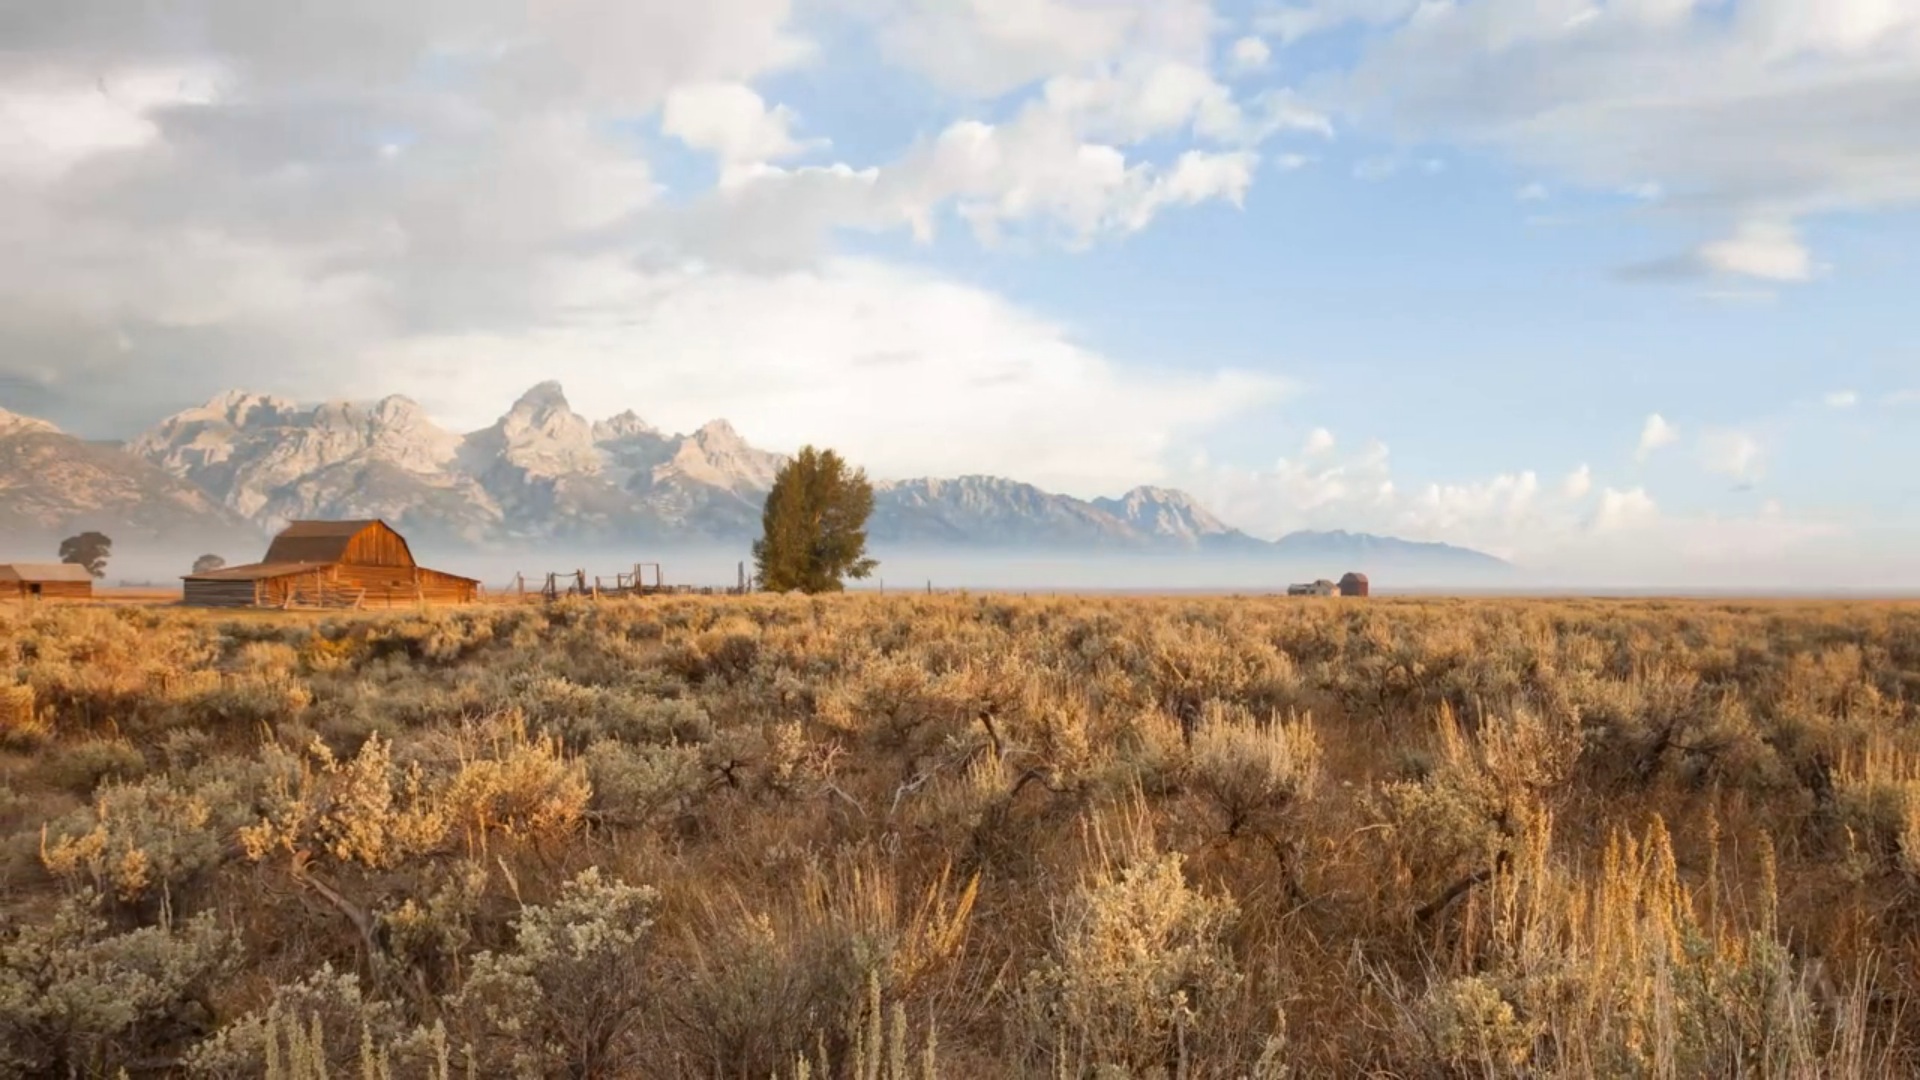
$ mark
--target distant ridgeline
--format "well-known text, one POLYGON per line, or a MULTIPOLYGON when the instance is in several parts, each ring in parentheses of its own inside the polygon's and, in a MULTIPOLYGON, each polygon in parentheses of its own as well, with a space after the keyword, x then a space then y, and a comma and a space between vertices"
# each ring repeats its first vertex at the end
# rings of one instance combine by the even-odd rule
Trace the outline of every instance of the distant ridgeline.
MULTIPOLYGON (((85 527, 107 532, 129 553, 134 545, 163 542, 233 547, 301 520, 381 520, 439 551, 510 550, 551 543, 634 549, 740 544, 759 533, 761 504, 784 457, 752 446, 722 419, 685 434, 663 433, 630 412, 593 422, 573 411, 557 383, 529 389, 494 425, 462 435, 439 427, 417 403, 403 397, 305 406, 269 395, 230 392, 167 418, 124 445, 81 441, 42 421, 0 413, 0 474, 10 482, 0 521, 7 535, 39 538, 85 527)), ((1499 574, 1511 568, 1499 559, 1463 548, 1348 532, 1294 532, 1271 542, 1228 526, 1185 492, 1142 485, 1117 498, 1079 499, 1006 478, 971 475, 876 482, 868 542, 879 548, 973 552, 1185 555, 1433 575, 1499 574)))

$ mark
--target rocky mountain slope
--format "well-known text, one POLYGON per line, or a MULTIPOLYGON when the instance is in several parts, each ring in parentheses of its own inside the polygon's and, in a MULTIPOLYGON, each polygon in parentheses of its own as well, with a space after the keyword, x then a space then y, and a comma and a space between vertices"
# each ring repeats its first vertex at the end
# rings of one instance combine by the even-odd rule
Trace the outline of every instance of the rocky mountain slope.
POLYGON ((37 558, 44 562, 54 556, 59 538, 98 528, 121 540, 139 541, 166 538, 213 543, 251 530, 250 524, 227 510, 195 486, 113 445, 90 442, 63 433, 49 423, 0 410, 0 560, 37 558))
POLYGON ((1271 545, 1276 555, 1293 562, 1375 567, 1382 569, 1402 567, 1496 572, 1510 568, 1505 561, 1482 552, 1443 543, 1409 541, 1396 538, 1336 530, 1332 531, 1300 531, 1285 535, 1271 545))
MULTIPOLYGON (((0 492, 15 492, 4 513, 40 528, 84 519, 138 534, 233 529, 267 534, 294 518, 380 517, 435 547, 509 548, 535 542, 636 545, 747 541, 758 533, 760 510, 783 457, 752 446, 722 419, 685 434, 665 434, 630 411, 594 422, 575 411, 557 382, 528 389, 493 425, 465 434, 445 430, 407 397, 305 406, 274 396, 233 391, 169 417, 121 449, 72 439, 40 421, 1 412, 0 492)), ((1082 500, 996 476, 877 481, 869 537, 877 547, 1214 555, 1308 561, 1336 570, 1387 562, 1467 568, 1505 565, 1474 551, 1354 534, 1294 534, 1273 543, 1231 528, 1182 491, 1142 486, 1117 497, 1082 500)))
POLYGON ((378 516, 435 541, 474 545, 546 539, 588 540, 734 537, 757 525, 760 501, 782 459, 751 447, 722 420, 686 436, 665 436, 630 412, 594 424, 573 410, 558 383, 547 382, 529 390, 492 426, 463 435, 440 429, 414 401, 396 395, 372 404, 330 403, 306 409, 269 396, 233 392, 167 419, 131 443, 131 452, 198 487, 266 532, 293 518, 378 516))

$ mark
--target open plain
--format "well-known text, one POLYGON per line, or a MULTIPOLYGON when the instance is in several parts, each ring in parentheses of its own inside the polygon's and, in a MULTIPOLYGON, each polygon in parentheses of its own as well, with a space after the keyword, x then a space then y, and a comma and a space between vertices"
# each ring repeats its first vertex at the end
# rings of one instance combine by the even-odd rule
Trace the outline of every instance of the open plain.
POLYGON ((0 608, 0 1076, 521 1076, 1846 1077, 1912 1075, 1920 1059, 1920 604, 1888 602, 900 596, 664 598, 363 613, 204 613, 135 603, 0 608))

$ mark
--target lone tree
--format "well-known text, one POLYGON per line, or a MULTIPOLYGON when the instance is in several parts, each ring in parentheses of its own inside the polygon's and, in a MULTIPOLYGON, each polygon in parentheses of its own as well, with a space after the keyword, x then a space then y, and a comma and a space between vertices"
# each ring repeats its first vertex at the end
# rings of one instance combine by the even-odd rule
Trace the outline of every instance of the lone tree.
POLYGON ((196 574, 208 573, 223 568, 226 564, 226 560, 221 556, 214 554, 204 554, 196 559, 192 566, 192 572, 196 574))
POLYGON ((106 564, 111 552, 112 540, 99 531, 89 531, 63 540, 59 547, 59 559, 64 563, 82 566, 96 579, 103 578, 106 564))
POLYGON ((778 592, 796 590, 810 594, 842 590, 844 578, 862 579, 871 575, 878 563, 865 555, 865 525, 873 506, 873 491, 863 470, 851 467, 833 451, 805 447, 781 468, 767 497, 763 513, 763 536, 752 546, 756 569, 763 588, 778 592))

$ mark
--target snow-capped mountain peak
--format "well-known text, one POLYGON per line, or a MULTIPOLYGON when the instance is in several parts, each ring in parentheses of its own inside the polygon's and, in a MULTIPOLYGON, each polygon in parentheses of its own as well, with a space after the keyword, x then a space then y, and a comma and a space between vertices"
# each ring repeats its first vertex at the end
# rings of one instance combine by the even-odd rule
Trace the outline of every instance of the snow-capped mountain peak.
POLYGON ((534 477, 549 479, 576 473, 594 474, 600 470, 603 460, 595 444, 593 425, 573 411, 559 382, 545 381, 527 390, 494 426, 469 438, 484 456, 496 457, 534 477))
POLYGON ((642 437, 655 437, 659 435, 658 429, 647 423, 632 410, 627 410, 608 419, 596 422, 592 426, 593 439, 598 444, 612 443, 642 437))
POLYGON ((764 492, 770 488, 784 459, 782 455, 755 449, 725 420, 713 420, 682 440, 672 457, 653 474, 656 482, 684 480, 738 492, 764 492))
POLYGON ((1101 498, 1093 500, 1094 505, 1133 527, 1154 535, 1195 543, 1205 537, 1226 535, 1234 531, 1204 508, 1186 492, 1150 486, 1139 486, 1116 499, 1101 498))
MULTIPOLYGON (((304 406, 266 394, 231 391, 166 419, 128 445, 129 452, 72 441, 64 454, 104 477, 108 460, 123 463, 113 499, 150 490, 196 520, 248 521, 269 531, 290 518, 384 518, 426 544, 516 546, 529 541, 610 542, 637 548, 688 543, 740 544, 758 531, 763 501, 786 457, 755 447, 725 420, 712 420, 689 434, 664 435, 630 410, 594 423, 573 410, 558 382, 542 382, 521 395, 495 424, 461 437, 439 426, 417 402, 401 396, 304 406)), ((877 545, 1010 550, 1196 552, 1226 557, 1290 557, 1352 568, 1404 553, 1410 559, 1493 559, 1435 545, 1405 545, 1384 537, 1299 534, 1269 543, 1225 525, 1184 491, 1142 485, 1116 498, 1081 499, 1008 478, 977 475, 877 481, 868 538, 877 545)), ((85 507, 114 505, 104 480, 87 488, 95 494, 40 498, 45 523, 72 518, 85 507)), ((0 412, 0 437, 13 430, 30 436, 0 440, 23 454, 51 424, 0 412)))

